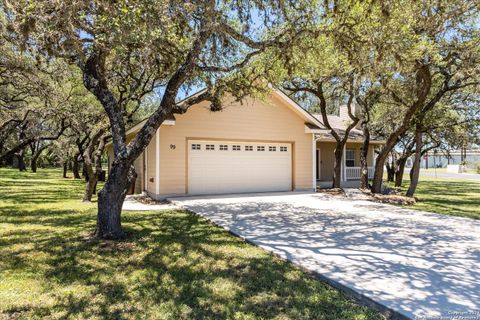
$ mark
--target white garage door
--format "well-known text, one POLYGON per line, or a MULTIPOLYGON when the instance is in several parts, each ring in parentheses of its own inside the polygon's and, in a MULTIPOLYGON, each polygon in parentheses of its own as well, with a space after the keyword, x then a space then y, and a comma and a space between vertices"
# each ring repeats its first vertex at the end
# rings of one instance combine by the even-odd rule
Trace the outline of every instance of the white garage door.
POLYGON ((248 143, 213 141, 190 141, 188 145, 189 152, 188 167, 188 194, 216 194, 250 192, 285 191, 290 191, 292 187, 291 143, 248 143))

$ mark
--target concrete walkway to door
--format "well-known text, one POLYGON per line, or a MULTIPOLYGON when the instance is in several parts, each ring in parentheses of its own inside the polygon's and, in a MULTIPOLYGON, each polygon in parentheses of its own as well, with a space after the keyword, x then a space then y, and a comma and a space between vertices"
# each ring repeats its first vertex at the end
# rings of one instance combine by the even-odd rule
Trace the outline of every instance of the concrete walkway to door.
POLYGON ((379 305, 395 311, 397 315, 409 317, 447 317, 460 314, 473 319, 480 319, 480 221, 409 210, 362 200, 350 200, 342 197, 311 193, 278 193, 249 195, 171 198, 175 203, 200 215, 267 250, 275 253, 317 274, 331 283, 367 300, 372 300, 379 305))

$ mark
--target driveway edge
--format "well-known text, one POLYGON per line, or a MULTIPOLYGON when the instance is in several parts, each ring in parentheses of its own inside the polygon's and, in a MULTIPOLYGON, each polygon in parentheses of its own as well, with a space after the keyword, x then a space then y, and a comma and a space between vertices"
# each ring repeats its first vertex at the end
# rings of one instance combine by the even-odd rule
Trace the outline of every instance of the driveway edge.
POLYGON ((356 301, 361 305, 371 307, 380 312, 389 319, 396 320, 409 320, 413 319, 376 301, 349 287, 327 277, 317 272, 310 270, 287 259, 275 253, 262 248, 253 242, 234 232, 228 228, 218 224, 204 216, 184 207, 173 199, 171 199, 172 203, 173 203, 187 212, 203 218, 213 225, 226 231, 230 234, 242 240, 247 243, 255 246, 265 251, 269 254, 277 257, 282 260, 290 263, 304 272, 317 279, 324 282, 334 288, 339 290, 356 301))

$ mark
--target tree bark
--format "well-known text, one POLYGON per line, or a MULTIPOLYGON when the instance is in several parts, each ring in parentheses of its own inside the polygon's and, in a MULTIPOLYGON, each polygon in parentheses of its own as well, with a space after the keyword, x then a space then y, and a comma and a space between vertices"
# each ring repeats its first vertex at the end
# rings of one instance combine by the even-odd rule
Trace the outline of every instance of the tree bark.
POLYGON ((397 161, 397 167, 395 173, 395 186, 397 187, 401 187, 403 182, 404 171, 408 156, 404 157, 400 157, 397 161))
POLYGON ((361 181, 361 188, 364 189, 368 188, 369 184, 368 169, 368 162, 367 160, 370 141, 370 131, 369 131, 367 119, 364 117, 361 122, 361 126, 363 135, 363 141, 360 152, 361 175, 360 179, 361 181))
POLYGON ((336 147, 334 153, 335 158, 334 167, 334 173, 332 179, 332 188, 341 188, 341 177, 343 154, 343 150, 346 143, 347 142, 342 140, 336 142, 336 147))
POLYGON ((74 179, 81 179, 81 177, 79 171, 79 159, 80 155, 81 154, 77 153, 74 155, 72 167, 72 171, 74 176, 74 179))
POLYGON ((31 171, 34 173, 38 172, 37 171, 37 163, 38 157, 34 158, 35 157, 32 157, 31 162, 31 171))
POLYGON ((415 133, 415 140, 416 146, 415 157, 413 165, 411 172, 411 178, 409 187, 406 193, 406 196, 413 197, 417 187, 419 179, 420 166, 422 157, 423 138, 422 140, 423 133, 421 128, 417 126, 415 133))
POLYGON ((93 195, 96 191, 96 187, 98 180, 100 174, 102 170, 101 161, 101 156, 103 152, 107 136, 103 136, 105 129, 100 129, 95 133, 87 147, 83 155, 84 163, 86 170, 86 187, 83 198, 83 202, 91 201, 93 195))
POLYGON ((130 185, 132 173, 131 165, 115 161, 114 161, 111 167, 109 176, 104 186, 98 195, 98 205, 97 226, 95 232, 95 237, 103 239, 121 239, 125 237, 121 224, 121 212, 123 203, 127 193, 128 186, 130 185))
POLYGON ((395 164, 394 166, 395 161, 393 158, 389 163, 388 160, 386 164, 387 174, 387 180, 388 182, 392 182, 394 181, 395 169, 395 164))
POLYGON ((68 161, 65 161, 63 164, 63 178, 67 178, 68 165, 68 161))
POLYGON ((38 147, 36 146, 32 148, 32 156, 30 166, 31 164, 31 171, 35 173, 37 172, 37 163, 38 159, 42 153, 43 151, 47 149, 48 145, 43 145, 45 146, 38 147))
POLYGON ((21 150, 17 155, 18 163, 18 167, 19 171, 27 171, 26 165, 24 159, 24 150, 21 150))
POLYGON ((90 202, 96 190, 96 187, 98 180, 97 176, 92 172, 93 173, 88 173, 88 179, 86 183, 86 186, 84 194, 82 200, 84 202, 90 202))

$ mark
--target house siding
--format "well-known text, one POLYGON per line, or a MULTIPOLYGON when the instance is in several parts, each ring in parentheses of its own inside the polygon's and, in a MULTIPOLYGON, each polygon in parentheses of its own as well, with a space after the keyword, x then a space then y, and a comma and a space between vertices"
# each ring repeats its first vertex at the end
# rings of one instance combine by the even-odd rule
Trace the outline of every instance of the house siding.
MULTIPOLYGON (((187 144, 187 139, 205 139, 238 141, 291 142, 293 150, 292 172, 294 190, 312 189, 312 134, 305 133, 304 121, 282 100, 273 95, 267 102, 248 98, 242 103, 231 101, 225 101, 223 110, 218 112, 211 112, 207 102, 192 106, 188 112, 182 115, 176 115, 176 124, 172 126, 160 126, 160 195, 166 195, 183 194, 188 193, 187 186, 188 167, 187 160, 188 151, 187 144)), ((148 156, 149 178, 153 174, 155 159, 155 143, 153 139, 148 147, 148 156)), ((149 182, 149 192, 155 194, 154 184, 149 182)))
MULTIPOLYGON (((317 149, 320 149, 320 180, 327 181, 331 181, 333 178, 334 163, 335 159, 334 153, 335 149, 335 142, 317 142, 317 149)), ((346 143, 346 149, 353 149, 355 154, 355 166, 360 168, 360 155, 362 143, 346 143)), ((372 158, 374 150, 374 145, 370 144, 367 157, 367 166, 373 166, 372 158)))
POLYGON ((146 164, 147 172, 147 186, 146 191, 150 193, 155 194, 156 192, 156 178, 157 180, 156 173, 156 143, 157 135, 155 134, 152 138, 149 144, 146 149, 147 151, 147 166, 146 164))
POLYGON ((134 166, 137 177, 135 183, 135 193, 141 193, 143 189, 144 183, 143 177, 144 173, 144 168, 143 164, 144 158, 143 152, 134 162, 134 166))

